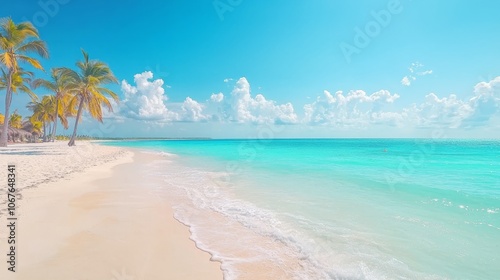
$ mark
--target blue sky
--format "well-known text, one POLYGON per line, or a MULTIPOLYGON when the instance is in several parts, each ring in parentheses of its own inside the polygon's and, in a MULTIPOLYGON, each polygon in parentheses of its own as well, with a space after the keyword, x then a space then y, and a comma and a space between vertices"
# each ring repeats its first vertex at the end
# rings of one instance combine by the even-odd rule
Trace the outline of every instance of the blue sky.
MULTIPOLYGON (((500 68, 500 21, 498 17, 500 1, 412 1, 408 0, 372 1, 199 0, 195 1, 178 0, 174 1, 156 0, 135 1, 26 0, 3 3, 0 17, 11 16, 16 22, 30 20, 37 26, 51 53, 51 59, 43 61, 44 68, 71 66, 81 57, 80 48, 84 48, 94 58, 108 62, 121 84, 109 86, 123 98, 114 113, 108 115, 104 126, 84 117, 81 133, 114 136, 214 137, 218 138, 257 137, 265 131, 272 131, 273 137, 432 137, 434 131, 441 130, 449 137, 500 137, 500 68), (346 56, 345 46, 356 51, 346 56)), ((24 107, 28 100, 27 96, 16 96, 12 105, 22 113, 29 114, 24 107)))

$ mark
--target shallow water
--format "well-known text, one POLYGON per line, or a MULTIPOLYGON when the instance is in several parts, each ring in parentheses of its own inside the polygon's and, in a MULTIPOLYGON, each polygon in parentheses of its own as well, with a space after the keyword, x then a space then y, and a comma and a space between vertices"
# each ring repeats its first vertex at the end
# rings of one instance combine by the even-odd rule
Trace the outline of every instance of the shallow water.
POLYGON ((153 174, 164 177, 165 185, 159 186, 170 199, 174 198, 176 218, 191 227, 192 234, 199 247, 212 253, 215 259, 220 260, 227 279, 252 278, 244 272, 250 271, 274 278, 317 279, 496 279, 500 274, 500 155, 500 141, 384 139, 322 139, 318 140, 268 140, 138 141, 108 142, 104 144, 141 148, 163 153, 165 160, 156 164, 153 174))

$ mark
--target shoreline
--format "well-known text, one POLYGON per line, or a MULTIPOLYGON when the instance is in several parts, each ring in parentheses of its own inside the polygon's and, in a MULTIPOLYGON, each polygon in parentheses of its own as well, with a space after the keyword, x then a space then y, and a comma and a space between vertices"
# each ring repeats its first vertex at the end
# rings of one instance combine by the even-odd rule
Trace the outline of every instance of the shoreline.
MULTIPOLYGON (((212 256, 198 247, 192 239, 190 229, 176 219, 169 201, 161 198, 153 186, 162 184, 147 175, 147 165, 161 158, 153 154, 144 153, 133 149, 112 147, 89 143, 79 143, 80 151, 102 152, 96 157, 82 152, 79 163, 85 167, 78 168, 78 164, 46 178, 40 172, 50 157, 55 161, 73 148, 64 149, 57 142, 46 145, 41 144, 12 147, 0 150, 7 163, 15 162, 18 167, 20 196, 17 213, 19 218, 17 231, 18 247, 18 264, 16 273, 8 271, 5 263, 0 269, 0 279, 32 279, 42 276, 47 279, 121 279, 125 277, 142 280, 147 279, 223 279, 219 262, 211 260, 212 256), (21 166, 29 161, 39 166, 38 170, 23 170, 21 166), (29 173, 33 173, 34 179, 21 183, 29 173), (43 155, 22 154, 27 151, 39 151, 43 155), (62 155, 58 149, 63 149, 62 155)), ((7 252, 6 235, 0 237, 0 252, 7 252)), ((6 224, 6 216, 0 213, 2 224, 6 224)), ((2 208, 6 204, 2 193, 2 208)), ((5 178, 3 169, 0 174, 5 178)), ((45 168, 46 173, 52 171, 45 168)))

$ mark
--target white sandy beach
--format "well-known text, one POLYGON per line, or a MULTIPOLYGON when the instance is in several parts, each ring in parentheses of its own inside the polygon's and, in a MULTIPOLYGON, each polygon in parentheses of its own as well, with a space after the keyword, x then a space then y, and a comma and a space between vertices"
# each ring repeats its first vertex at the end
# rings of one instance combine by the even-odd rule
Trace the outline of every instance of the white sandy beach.
MULTIPOLYGON (((14 145, 0 149, 0 178, 6 178, 8 164, 16 164, 18 193, 17 210, 17 261, 15 273, 8 271, 6 262, 2 261, 0 267, 0 279, 37 279, 66 280, 101 279, 112 280, 133 279, 137 280, 156 279, 223 279, 219 262, 210 261, 210 255, 196 248, 195 243, 189 239, 189 229, 173 218, 173 212, 170 203, 161 199, 147 185, 151 183, 139 170, 155 159, 155 155, 114 147, 109 147, 86 142, 79 142, 77 147, 69 148, 64 141, 55 143, 14 145)), ((0 221, 2 228, 6 226, 6 190, 2 187, 0 221)), ((0 239, 0 251, 5 261, 7 249, 7 234, 2 229, 0 239)))

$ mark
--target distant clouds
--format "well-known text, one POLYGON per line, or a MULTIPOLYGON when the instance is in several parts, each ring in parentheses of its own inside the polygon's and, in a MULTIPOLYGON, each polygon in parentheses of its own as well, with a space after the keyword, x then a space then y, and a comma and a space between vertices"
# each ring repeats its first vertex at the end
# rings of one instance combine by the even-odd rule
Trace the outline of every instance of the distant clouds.
MULTIPOLYGON (((368 93, 362 90, 340 91, 332 93, 326 90, 311 102, 304 105, 301 114, 297 113, 292 103, 280 104, 260 94, 253 95, 249 81, 243 77, 234 82, 232 91, 228 93, 219 92, 208 95, 206 101, 197 101, 188 97, 181 103, 169 102, 161 79, 153 79, 153 73, 145 72, 134 76, 134 84, 129 84, 126 80, 122 81, 122 91, 125 97, 119 106, 117 117, 134 119, 155 123, 191 122, 232 123, 261 124, 286 124, 319 125, 335 127, 347 127, 362 128, 374 125, 386 125, 396 127, 435 128, 468 128, 485 125, 493 118, 500 116, 500 76, 488 82, 478 83, 474 88, 471 97, 462 99, 453 94, 441 97, 434 93, 426 94, 420 103, 415 103, 405 107, 397 106, 400 95, 384 90, 368 93)), ((421 64, 413 64, 409 71, 419 76, 428 75, 433 70, 419 71, 421 64)))
POLYGON ((153 80, 153 73, 148 71, 134 76, 134 85, 129 84, 126 80, 122 81, 121 89, 125 97, 120 106, 120 112, 124 117, 151 122, 184 122, 215 121, 245 123, 298 123, 298 118, 291 103, 279 104, 272 100, 268 100, 261 94, 252 97, 249 81, 243 77, 237 81, 230 95, 226 96, 222 93, 212 94, 206 102, 201 103, 189 97, 181 104, 169 103, 163 85, 163 80, 159 79, 153 80))
POLYGON ((500 76, 488 82, 482 82, 477 84, 474 88, 473 96, 468 99, 463 100, 459 99, 456 95, 452 94, 447 97, 440 98, 433 93, 427 95, 423 104, 415 108, 418 116, 418 125, 426 127, 430 127, 471 128, 482 126, 487 124, 493 118, 498 116, 500 112, 500 76))
POLYGON ((334 95, 325 90, 322 96, 317 97, 316 101, 310 104, 305 104, 304 109, 305 115, 304 122, 314 124, 329 124, 337 126, 355 126, 366 125, 383 117, 382 111, 385 104, 392 103, 400 96, 396 94, 392 94, 388 91, 384 90, 369 94, 362 90, 354 90, 345 94, 341 91, 337 91, 334 95))
POLYGON ((393 103, 396 103, 399 96, 384 90, 369 94, 361 90, 354 91, 344 94, 340 91, 333 95, 327 91, 314 102, 304 106, 305 115, 304 122, 312 124, 323 124, 338 127, 352 127, 361 128, 376 124, 382 124, 399 127, 428 128, 473 128, 488 124, 491 119, 500 115, 500 76, 488 82, 483 82, 476 85, 472 97, 460 100, 454 93, 444 97, 440 97, 434 93, 430 93, 424 96, 423 101, 419 104, 411 104, 410 106, 398 109, 394 109, 393 103))
POLYGON ((424 65, 418 62, 413 62, 408 69, 410 73, 410 74, 403 77, 401 81, 401 84, 405 86, 410 86, 412 82, 417 80, 417 76, 424 76, 429 75, 433 73, 433 70, 429 70, 419 71, 424 65))

